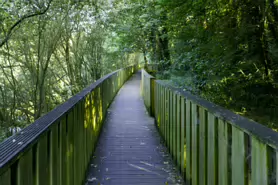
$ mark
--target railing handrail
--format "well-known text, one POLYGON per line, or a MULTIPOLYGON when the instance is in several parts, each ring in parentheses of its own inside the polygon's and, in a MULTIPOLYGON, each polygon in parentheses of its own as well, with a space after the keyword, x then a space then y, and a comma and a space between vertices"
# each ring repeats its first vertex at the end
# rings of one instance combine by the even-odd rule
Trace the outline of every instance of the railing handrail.
POLYGON ((64 115, 68 112, 81 100, 85 98, 87 94, 91 92, 100 85, 104 81, 123 69, 119 69, 106 75, 82 90, 82 91, 78 93, 46 114, 36 120, 31 124, 16 134, 3 141, 0 145, 0 174, 5 171, 5 167, 17 160, 22 153, 35 143, 42 134, 46 133, 49 128, 64 115))
POLYGON ((174 92, 181 94, 183 97, 187 98, 191 101, 203 107, 213 114, 217 117, 222 119, 234 125, 245 132, 252 135, 253 136, 257 136, 257 140, 258 139, 275 148, 278 150, 278 133, 267 127, 250 119, 246 118, 220 106, 206 100, 180 88, 177 88, 168 83, 166 83, 162 80, 154 80, 158 83, 170 89, 174 92))

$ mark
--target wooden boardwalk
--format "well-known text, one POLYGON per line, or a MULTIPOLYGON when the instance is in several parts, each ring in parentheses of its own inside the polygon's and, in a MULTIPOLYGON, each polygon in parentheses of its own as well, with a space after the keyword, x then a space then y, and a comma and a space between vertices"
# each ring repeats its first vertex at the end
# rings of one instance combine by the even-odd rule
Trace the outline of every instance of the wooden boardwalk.
POLYGON ((87 178, 86 185, 148 185, 183 184, 182 179, 178 173, 168 153, 161 140, 154 123, 154 119, 147 114, 142 98, 140 96, 140 73, 137 73, 122 87, 109 109, 102 133, 101 133, 98 144, 89 169, 87 178))

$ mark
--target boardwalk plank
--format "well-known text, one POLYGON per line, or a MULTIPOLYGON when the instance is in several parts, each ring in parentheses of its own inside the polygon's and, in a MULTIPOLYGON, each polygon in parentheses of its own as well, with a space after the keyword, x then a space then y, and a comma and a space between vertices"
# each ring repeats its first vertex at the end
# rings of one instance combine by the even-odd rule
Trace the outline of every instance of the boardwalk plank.
POLYGON ((86 182, 87 185, 102 184, 128 185, 133 184, 140 185, 153 184, 151 185, 176 184, 183 184, 181 178, 176 169, 166 148, 165 147, 155 126, 154 121, 148 114, 144 106, 143 101, 139 94, 140 74, 136 74, 124 85, 109 108, 104 127, 100 136, 94 156, 92 158, 91 163, 86 182))

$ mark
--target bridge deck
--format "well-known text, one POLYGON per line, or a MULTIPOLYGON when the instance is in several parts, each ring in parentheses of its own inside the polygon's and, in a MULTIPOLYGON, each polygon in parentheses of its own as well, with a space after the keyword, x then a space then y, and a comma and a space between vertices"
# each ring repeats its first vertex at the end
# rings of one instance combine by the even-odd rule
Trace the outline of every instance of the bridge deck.
POLYGON ((144 185, 183 184, 181 178, 178 174, 171 160, 166 148, 165 148, 155 127, 154 120, 147 113, 143 101, 140 96, 140 74, 137 73, 122 87, 109 109, 105 123, 94 155, 88 173, 86 185, 112 184, 115 185, 144 185))

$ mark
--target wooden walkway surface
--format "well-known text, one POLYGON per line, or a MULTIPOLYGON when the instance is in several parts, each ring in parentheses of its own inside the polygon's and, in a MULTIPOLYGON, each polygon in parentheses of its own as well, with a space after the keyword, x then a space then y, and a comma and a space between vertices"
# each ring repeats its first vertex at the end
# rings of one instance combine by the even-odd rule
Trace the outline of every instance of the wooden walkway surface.
POLYGON ((109 108, 105 123, 93 158, 88 173, 86 185, 148 185, 183 184, 182 178, 181 178, 171 160, 166 148, 164 146, 155 126, 154 121, 147 113, 142 99, 140 96, 140 73, 137 73, 124 85, 109 108))

